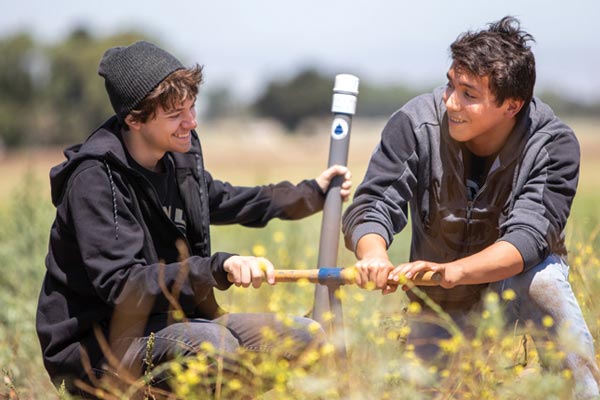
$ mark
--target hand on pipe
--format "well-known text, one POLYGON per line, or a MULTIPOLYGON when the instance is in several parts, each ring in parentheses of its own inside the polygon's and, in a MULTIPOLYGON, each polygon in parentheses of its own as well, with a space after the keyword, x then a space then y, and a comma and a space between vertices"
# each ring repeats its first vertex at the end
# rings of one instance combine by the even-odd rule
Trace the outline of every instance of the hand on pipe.
MULTIPOLYGON (((406 279, 410 280, 417 276, 425 274, 433 274, 437 276, 438 282, 439 285, 445 288, 451 288, 457 285, 449 277, 446 269, 446 265, 427 261, 418 260, 417 261, 401 264, 394 268, 390 275, 390 280, 397 281, 401 279, 406 279)), ((458 268, 455 269, 458 273, 458 268)))
POLYGON ((225 260, 223 267, 228 274, 228 280, 238 286, 249 287, 251 283, 254 288, 259 288, 265 278, 270 285, 275 284, 274 267, 270 261, 262 257, 244 256, 232 256, 225 260))
POLYGON ((390 274, 394 267, 386 256, 375 256, 373 257, 366 257, 357 262, 354 267, 357 273, 355 281, 361 288, 372 289, 381 289, 383 294, 387 294, 396 291, 398 284, 392 285, 388 284, 388 279, 390 274))
POLYGON ((337 176, 342 176, 343 180, 340 187, 340 194, 344 202, 348 200, 351 193, 352 182, 351 179, 352 176, 350 171, 347 167, 339 165, 333 165, 322 172, 316 179, 317 183, 323 192, 327 192, 328 189, 333 179, 337 176))

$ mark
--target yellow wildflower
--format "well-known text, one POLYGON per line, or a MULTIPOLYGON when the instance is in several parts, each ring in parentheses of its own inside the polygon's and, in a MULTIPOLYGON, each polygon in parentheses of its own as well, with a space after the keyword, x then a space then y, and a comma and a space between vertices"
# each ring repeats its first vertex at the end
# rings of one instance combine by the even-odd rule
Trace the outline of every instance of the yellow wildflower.
POLYGON ((346 293, 340 288, 335 291, 334 296, 342 301, 346 299, 346 293))
POLYGON ((322 346, 321 345, 320 351, 322 356, 327 356, 333 354, 335 350, 335 346, 334 345, 330 343, 327 343, 322 346))
POLYGON ((202 342, 200 346, 201 350, 205 351, 206 352, 211 353, 215 351, 215 347, 214 346, 211 342, 205 341, 203 342, 202 342))
POLYGON ((553 326, 554 324, 553 318, 551 316, 547 315, 543 317, 542 322, 543 326, 547 328, 549 328, 553 326))
POLYGON ((402 337, 408 337, 409 333, 410 335, 411 330, 410 326, 407 325, 402 327, 399 330, 399 336, 402 337))
POLYGON ((278 231, 274 232, 272 237, 274 242, 277 243, 281 243, 284 241, 285 237, 285 236, 282 231, 278 231))
POLYGON ((326 311, 322 314, 322 318, 324 322, 328 322, 332 320, 334 318, 334 314, 330 311, 326 311))
POLYGON ((314 321, 310 323, 307 328, 310 333, 313 334, 317 333, 321 328, 321 326, 318 322, 314 321))
POLYGON ((421 305, 417 302, 411 302, 408 307, 408 312, 411 314, 419 314, 422 310, 422 309, 421 305))
POLYGON ((502 294, 502 298, 505 300, 510 301, 515 299, 516 298, 516 294, 513 289, 506 289, 502 294))
POLYGON ((485 331, 485 335, 490 338, 494 338, 498 336, 498 329, 495 327, 488 327, 485 331))
POLYGON ((266 247, 260 244, 257 244, 252 247, 252 254, 257 257, 264 257, 266 254, 266 247))
POLYGON ((310 284, 309 280, 305 278, 300 278, 302 279, 297 279, 299 280, 295 283, 299 286, 297 287, 306 287, 310 285, 310 284))
POLYGON ((239 379, 235 378, 231 379, 230 379, 227 384, 228 388, 233 391, 237 391, 241 389, 243 387, 242 383, 239 379))
POLYGON ((489 292, 486 297, 486 302, 491 303, 498 303, 499 299, 499 297, 497 293, 493 292, 489 292))
POLYGON ((586 255, 591 255, 593 253, 593 249, 592 246, 588 245, 585 247, 585 251, 586 255))
POLYGON ((360 292, 357 292, 352 296, 355 301, 359 302, 363 302, 365 300, 365 296, 360 292))

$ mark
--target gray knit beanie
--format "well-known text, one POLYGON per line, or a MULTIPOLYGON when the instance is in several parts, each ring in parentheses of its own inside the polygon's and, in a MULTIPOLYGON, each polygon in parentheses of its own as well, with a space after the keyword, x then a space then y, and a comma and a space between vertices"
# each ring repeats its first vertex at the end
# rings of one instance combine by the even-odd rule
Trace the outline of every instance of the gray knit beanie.
POLYGON ((185 68, 179 60, 169 53, 153 44, 145 41, 140 41, 128 46, 119 46, 108 49, 104 54, 100 62, 98 72, 105 80, 105 86, 114 110, 121 121, 162 81, 173 72, 185 68))

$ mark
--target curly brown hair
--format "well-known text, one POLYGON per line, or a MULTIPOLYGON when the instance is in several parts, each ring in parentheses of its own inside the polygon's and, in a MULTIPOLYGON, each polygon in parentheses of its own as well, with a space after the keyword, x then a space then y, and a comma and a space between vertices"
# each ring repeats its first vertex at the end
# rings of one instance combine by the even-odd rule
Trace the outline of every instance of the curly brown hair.
POLYGON ((191 68, 178 70, 170 74, 162 81, 142 100, 138 106, 130 112, 131 117, 136 121, 144 123, 156 115, 156 111, 159 106, 167 112, 176 108, 188 99, 196 97, 203 79, 202 66, 197 64, 191 68))

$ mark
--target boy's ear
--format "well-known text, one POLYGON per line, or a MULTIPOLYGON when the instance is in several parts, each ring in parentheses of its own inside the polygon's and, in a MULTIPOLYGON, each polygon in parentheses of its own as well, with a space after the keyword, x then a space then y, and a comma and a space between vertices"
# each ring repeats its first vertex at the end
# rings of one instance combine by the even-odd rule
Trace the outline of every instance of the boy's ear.
POLYGON ((524 100, 520 99, 514 99, 510 98, 512 99, 507 99, 508 105, 507 110, 506 110, 510 117, 513 117, 517 115, 522 108, 524 104, 524 100))
POLYGON ((134 118, 133 118, 131 114, 128 114, 125 118, 124 122, 128 125, 129 129, 132 130, 139 129, 139 127, 141 124, 142 123, 134 118))

